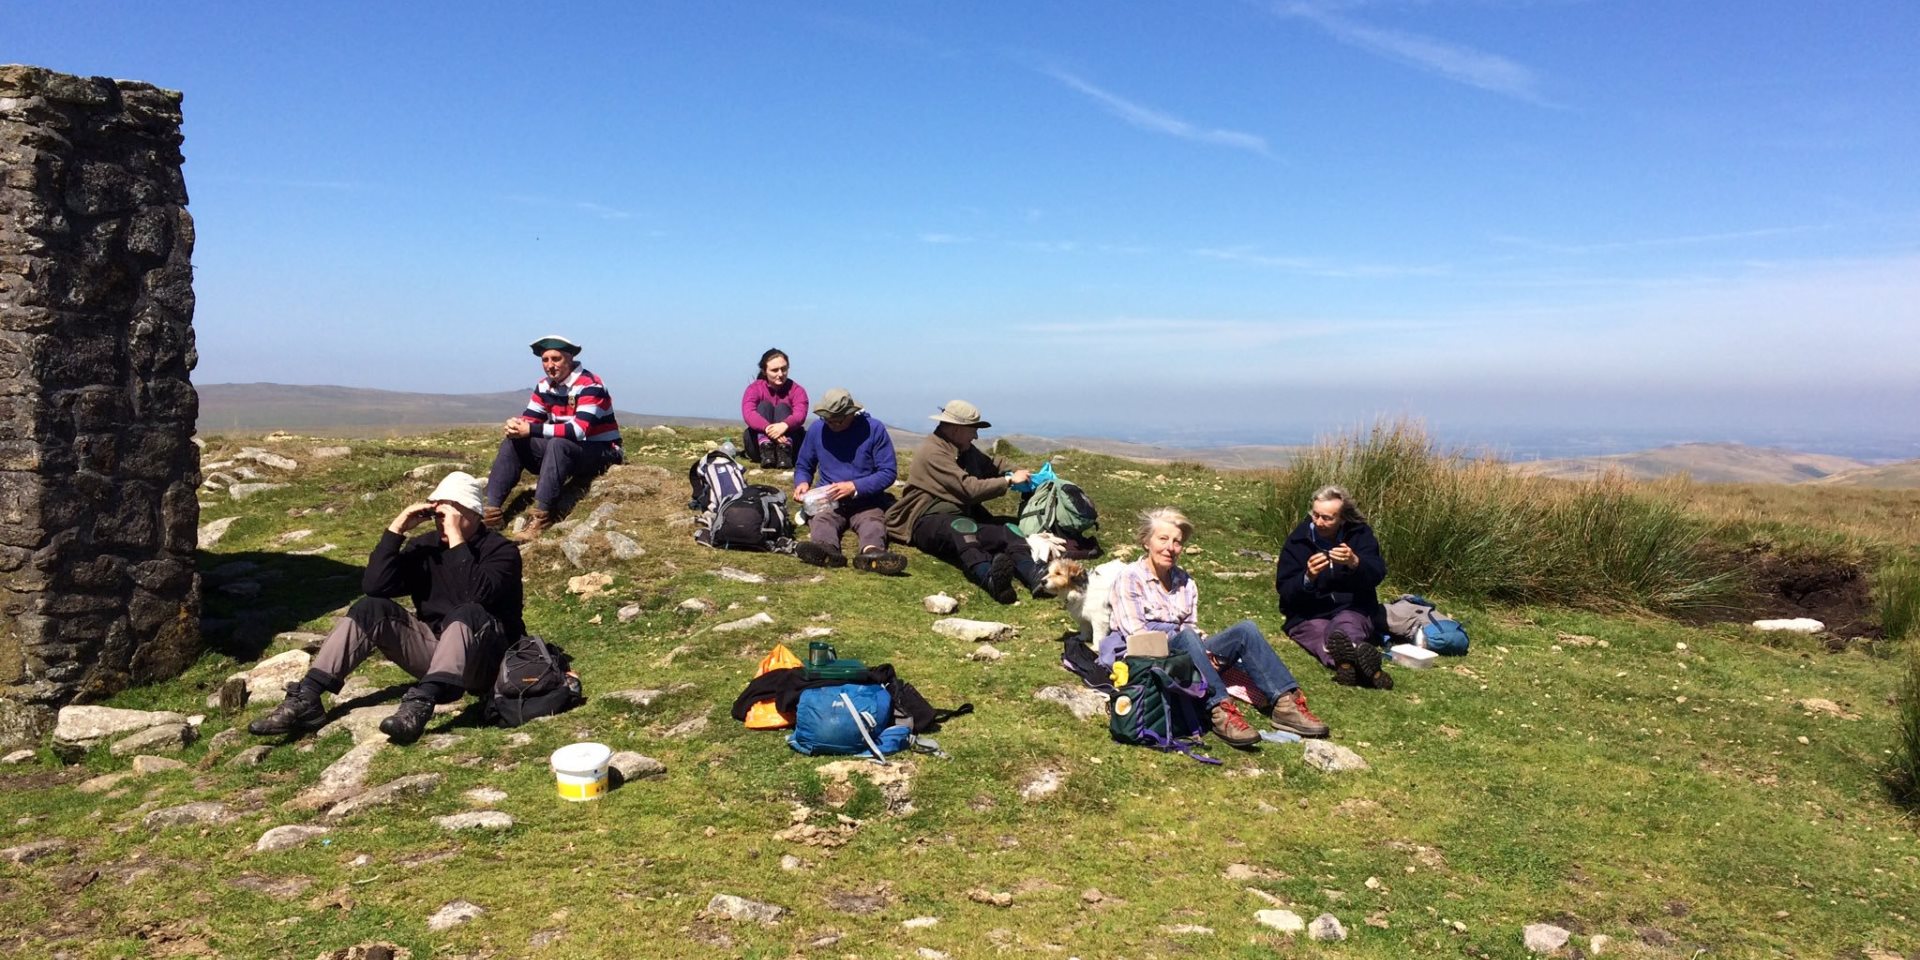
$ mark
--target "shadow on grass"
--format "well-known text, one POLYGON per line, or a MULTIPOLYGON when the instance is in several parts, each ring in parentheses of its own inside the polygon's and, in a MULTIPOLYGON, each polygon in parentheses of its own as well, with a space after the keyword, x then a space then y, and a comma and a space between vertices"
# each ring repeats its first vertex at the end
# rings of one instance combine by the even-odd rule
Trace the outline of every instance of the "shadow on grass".
POLYGON ((196 556, 203 583, 203 632, 206 648, 244 662, 256 660, 271 646, 274 637, 344 606, 361 596, 362 563, 320 556, 302 556, 273 552, 249 552, 213 554, 202 551, 196 556))

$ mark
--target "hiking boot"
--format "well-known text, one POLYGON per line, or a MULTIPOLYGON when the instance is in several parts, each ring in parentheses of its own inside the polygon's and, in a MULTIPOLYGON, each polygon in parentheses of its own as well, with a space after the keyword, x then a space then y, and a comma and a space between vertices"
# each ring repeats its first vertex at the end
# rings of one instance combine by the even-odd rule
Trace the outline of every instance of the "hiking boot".
POLYGON ((1390 690, 1394 687, 1392 678, 1386 673, 1380 648, 1373 643, 1362 642, 1353 644, 1353 654, 1352 659, 1357 676, 1362 685, 1381 690, 1390 690))
POLYGON ((482 515, 483 524, 487 529, 498 531, 504 524, 504 513, 502 507, 497 505, 483 507, 482 515))
POLYGON ((308 693, 306 688, 297 682, 288 684, 286 698, 264 715, 248 724, 249 733, 261 736, 275 736, 308 732, 324 725, 326 715, 317 693, 308 693))
POLYGON ((984 586, 991 597, 1001 604, 1011 604, 1017 601, 1018 597, 1014 587, 1016 572, 1016 558, 1010 553, 1004 552, 994 555, 990 563, 987 580, 984 586))
POLYGON ((434 704, 429 700, 417 698, 403 698, 394 713, 380 722, 378 729, 396 744, 405 745, 418 740, 434 713, 434 704))
POLYGON ((1016 576, 1035 599, 1044 599, 1052 597, 1052 593, 1046 589, 1045 570, 1031 558, 1030 553, 1023 549, 1016 547, 1014 566, 1016 576))
POLYGON ((858 571, 877 573, 888 576, 898 576, 905 572, 908 560, 903 556, 884 550, 863 551, 852 560, 853 568, 858 571))
POLYGON ((1298 734, 1303 737, 1324 738, 1330 735, 1330 727, 1309 711, 1304 694, 1298 688, 1280 696, 1269 708, 1266 715, 1272 724, 1277 728, 1298 734))
POLYGON ((1211 730, 1231 747, 1248 747, 1257 744, 1260 739, 1258 733, 1243 717, 1236 702, 1228 698, 1213 706, 1210 711, 1211 730))
POLYGON ((797 544, 792 552, 801 562, 820 567, 844 567, 848 562, 841 553, 809 540, 797 544))
POLYGON ((528 511, 528 521, 519 535, 519 539, 523 541, 533 541, 538 539, 550 525, 550 514, 548 510, 536 507, 528 511))
POLYGON ((1327 654, 1334 659, 1334 678, 1336 683, 1345 686, 1360 686, 1360 675, 1355 660, 1355 645, 1343 631, 1333 631, 1328 637, 1326 643, 1327 654))
POLYGON ((776 449, 775 469, 794 469, 796 452, 792 444, 781 444, 776 449))

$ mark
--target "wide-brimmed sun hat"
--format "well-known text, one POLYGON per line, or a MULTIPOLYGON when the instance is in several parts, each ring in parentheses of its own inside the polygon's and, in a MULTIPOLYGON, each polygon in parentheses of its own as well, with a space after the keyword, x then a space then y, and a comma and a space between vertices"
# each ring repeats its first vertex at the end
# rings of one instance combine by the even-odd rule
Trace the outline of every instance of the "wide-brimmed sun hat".
POLYGON ((530 345, 532 352, 537 356, 541 355, 548 350, 559 350, 572 358, 582 351, 582 347, 562 336, 556 335, 545 336, 534 341, 530 345))
POLYGON ((814 413, 821 418, 849 416, 862 412, 864 408, 858 404, 846 389, 837 387, 827 391, 823 398, 814 408, 814 413))
POLYGON ((483 498, 486 483, 464 471, 454 471, 444 476, 427 498, 428 502, 450 502, 470 510, 477 514, 483 513, 483 498))
POLYGON ((956 399, 948 402, 939 413, 929 416, 931 420, 963 426, 985 429, 992 427, 991 423, 983 420, 977 407, 971 403, 960 399, 956 399))

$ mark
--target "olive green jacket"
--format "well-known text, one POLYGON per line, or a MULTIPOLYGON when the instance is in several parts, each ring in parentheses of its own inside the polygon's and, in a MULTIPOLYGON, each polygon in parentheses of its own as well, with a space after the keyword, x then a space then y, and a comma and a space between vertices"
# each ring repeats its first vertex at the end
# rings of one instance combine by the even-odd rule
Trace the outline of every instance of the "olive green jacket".
POLYGON ((1004 495, 1011 484, 1006 461, 988 456, 972 445, 962 451, 937 433, 928 436, 916 450, 909 465, 904 492, 886 513, 887 532, 890 539, 904 544, 910 540, 912 528, 922 516, 930 512, 964 515, 985 522, 990 516, 981 504, 1004 495))

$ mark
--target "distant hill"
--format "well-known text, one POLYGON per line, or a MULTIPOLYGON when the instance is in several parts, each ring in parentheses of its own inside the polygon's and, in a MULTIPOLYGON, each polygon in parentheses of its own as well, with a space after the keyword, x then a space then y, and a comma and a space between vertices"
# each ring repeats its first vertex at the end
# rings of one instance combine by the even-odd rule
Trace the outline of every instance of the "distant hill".
POLYGON ((1685 473, 1703 483, 1742 483, 1787 484, 1820 481, 1839 474, 1870 469, 1868 464, 1842 457, 1802 453, 1730 443, 1685 443, 1626 454, 1514 463, 1513 470, 1526 475, 1568 479, 1590 478, 1606 471, 1619 471, 1634 479, 1648 480, 1685 473))
MULTIPOLYGON (((502 422, 526 403, 527 391, 451 395, 401 392, 361 388, 255 383, 196 385, 201 401, 197 428, 201 434, 261 433, 282 430, 332 436, 393 436, 445 428, 502 422)), ((734 421, 692 417, 669 417, 616 410, 622 425, 645 427, 662 423, 706 427, 731 425, 734 421)))
POLYGON ((1087 437, 1050 438, 1016 433, 1004 439, 1022 450, 1042 454, 1065 449, 1075 449, 1149 463, 1190 462, 1226 469, 1278 468, 1286 465, 1300 448, 1287 446, 1245 445, 1205 448, 1189 448, 1087 437))
POLYGON ((1895 463, 1843 471, 1812 481, 1813 484, 1888 489, 1903 489, 1920 488, 1920 460, 1911 460, 1895 463))

